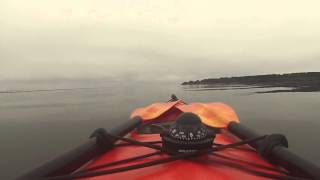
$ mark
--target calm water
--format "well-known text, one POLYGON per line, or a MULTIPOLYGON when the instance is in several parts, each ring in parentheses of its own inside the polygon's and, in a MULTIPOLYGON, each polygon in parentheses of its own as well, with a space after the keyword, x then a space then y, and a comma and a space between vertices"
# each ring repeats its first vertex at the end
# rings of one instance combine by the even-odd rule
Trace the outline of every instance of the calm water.
POLYGON ((237 112, 243 123, 264 133, 278 132, 286 134, 289 141, 290 149, 308 159, 320 165, 320 156, 319 152, 320 146, 318 139, 320 135, 320 93, 286 93, 264 94, 254 94, 252 89, 193 91, 186 91, 177 83, 123 83, 99 80, 81 80, 83 81, 19 82, 2 82, 0 97, 0 140, 1 144, 0 153, 0 179, 11 179, 43 162, 72 148, 85 141, 92 131, 98 127, 111 128, 127 120, 130 112, 136 107, 143 106, 156 101, 165 101, 173 93, 189 102, 194 101, 220 101, 231 105, 237 112), (54 91, 14 92, 10 90, 37 90, 51 89, 59 89, 54 91))

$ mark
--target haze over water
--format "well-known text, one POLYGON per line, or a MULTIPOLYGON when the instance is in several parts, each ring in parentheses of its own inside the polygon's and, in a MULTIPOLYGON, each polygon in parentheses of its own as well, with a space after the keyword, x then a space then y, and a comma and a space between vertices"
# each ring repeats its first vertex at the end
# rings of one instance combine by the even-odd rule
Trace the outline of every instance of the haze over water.
POLYGON ((74 78, 111 78, 127 80, 177 80, 182 81, 212 77, 276 73, 303 72, 319 71, 320 63, 319 59, 320 23, 319 1, 309 1, 285 0, 281 1, 273 0, 265 1, 243 0, 213 1, 209 0, 197 1, 166 0, 155 2, 144 0, 137 2, 129 0, 110 1, 92 0, 84 0, 80 2, 76 0, 63 1, 59 0, 50 2, 35 0, 22 1, 14 0, 1 0, 0 5, 0 58, 1 62, 0 71, 0 79, 33 79, 74 78))
POLYGON ((310 1, 306 2, 293 0, 275 1, 234 0, 220 1, 192 1, 168 0, 156 1, 142 0, 138 1, 124 0, 111 1, 93 0, 46 1, 34 0, 23 1, 13 0, 1 0, 0 5, 0 139, 2 145, 0 152, 0 179, 9 179, 53 157, 66 151, 84 141, 94 129, 100 127, 111 128, 126 120, 133 109, 157 101, 166 101, 173 92, 188 102, 197 101, 222 101, 234 107, 243 122, 265 133, 278 132, 286 134, 289 140, 290 148, 302 156, 319 163, 319 143, 315 140, 318 135, 320 98, 318 93, 288 93, 254 94, 256 90, 248 89, 205 91, 186 91, 180 86, 181 82, 198 79, 261 74, 320 71, 320 20, 319 1, 310 1))

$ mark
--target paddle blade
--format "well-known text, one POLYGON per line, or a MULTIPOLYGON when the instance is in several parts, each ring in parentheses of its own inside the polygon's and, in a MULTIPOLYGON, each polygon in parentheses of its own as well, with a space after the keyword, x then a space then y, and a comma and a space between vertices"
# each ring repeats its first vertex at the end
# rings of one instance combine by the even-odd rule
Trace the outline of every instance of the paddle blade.
POLYGON ((184 112, 191 112, 198 115, 203 123, 211 127, 218 128, 227 128, 229 123, 231 122, 235 122, 239 123, 240 122, 238 117, 235 111, 229 106, 225 104, 221 103, 190 103, 192 104, 176 106, 178 107, 177 108, 184 112))
POLYGON ((157 118, 161 115, 168 111, 170 109, 177 105, 182 103, 182 101, 180 100, 178 101, 163 103, 155 103, 145 107, 134 110, 131 115, 131 118, 137 116, 141 117, 143 121, 153 120, 153 119, 157 118))

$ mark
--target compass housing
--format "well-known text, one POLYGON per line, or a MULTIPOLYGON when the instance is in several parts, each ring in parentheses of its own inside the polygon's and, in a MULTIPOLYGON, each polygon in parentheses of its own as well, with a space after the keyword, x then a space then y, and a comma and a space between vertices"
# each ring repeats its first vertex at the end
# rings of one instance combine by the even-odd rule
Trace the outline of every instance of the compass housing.
POLYGON ((214 130, 207 127, 202 123, 200 118, 196 114, 190 113, 184 113, 178 116, 174 124, 171 125, 168 130, 163 131, 160 135, 162 139, 163 144, 163 148, 170 153, 185 153, 198 151, 198 150, 211 148, 215 137, 216 132, 214 130))

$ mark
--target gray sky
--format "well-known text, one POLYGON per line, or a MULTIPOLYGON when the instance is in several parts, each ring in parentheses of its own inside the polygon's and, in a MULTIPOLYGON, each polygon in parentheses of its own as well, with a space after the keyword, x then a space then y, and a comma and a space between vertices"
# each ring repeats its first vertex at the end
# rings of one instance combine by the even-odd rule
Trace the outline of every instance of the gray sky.
POLYGON ((282 0, 270 0, 266 1, 248 0, 201 1, 187 0, 163 0, 159 1, 147 0, 59 0, 52 1, 33 0, 0 0, 0 79, 75 78, 108 77, 131 80, 184 80, 211 77, 290 72, 313 71, 320 71, 320 1, 282 0))

